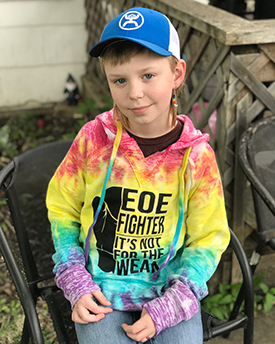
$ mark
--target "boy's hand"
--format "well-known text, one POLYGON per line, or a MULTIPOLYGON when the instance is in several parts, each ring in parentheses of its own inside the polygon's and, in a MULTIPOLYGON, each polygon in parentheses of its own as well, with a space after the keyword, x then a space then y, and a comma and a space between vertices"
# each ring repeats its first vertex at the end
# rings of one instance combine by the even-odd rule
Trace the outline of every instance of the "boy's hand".
POLYGON ((75 304, 73 309, 72 316, 72 320, 77 323, 84 324, 91 322, 97 322, 106 316, 104 315, 113 311, 111 308, 107 308, 96 305, 98 304, 91 299, 94 297, 98 300, 101 305, 106 306, 110 306, 111 304, 102 293, 100 290, 98 290, 92 293, 83 295, 75 304), (90 312, 95 313, 91 314, 90 312))
POLYGON ((135 341, 139 342, 143 342, 143 343, 147 341, 147 337, 151 338, 156 334, 156 330, 155 325, 149 313, 144 309, 143 310, 140 319, 132 325, 130 326, 126 324, 123 324, 122 326, 128 337, 129 337, 135 341))

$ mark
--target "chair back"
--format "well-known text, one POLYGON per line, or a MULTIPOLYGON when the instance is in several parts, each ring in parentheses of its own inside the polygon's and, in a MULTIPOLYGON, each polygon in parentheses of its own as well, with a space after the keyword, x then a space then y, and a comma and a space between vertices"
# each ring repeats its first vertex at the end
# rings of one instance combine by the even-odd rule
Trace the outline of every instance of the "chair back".
POLYGON ((14 168, 12 175, 9 181, 5 183, 6 186, 5 191, 17 237, 22 261, 27 279, 29 284, 34 284, 40 281, 53 277, 52 271, 53 267, 52 257, 54 250, 52 241, 50 224, 47 217, 47 211, 45 201, 48 184, 55 171, 65 156, 72 142, 71 140, 65 140, 46 144, 30 150, 15 158, 13 162, 14 168))
POLYGON ((275 117, 270 117, 259 121, 247 130, 242 139, 241 145, 239 153, 242 166, 244 171, 251 183, 259 234, 268 235, 268 233, 275 232, 275 148, 275 117))

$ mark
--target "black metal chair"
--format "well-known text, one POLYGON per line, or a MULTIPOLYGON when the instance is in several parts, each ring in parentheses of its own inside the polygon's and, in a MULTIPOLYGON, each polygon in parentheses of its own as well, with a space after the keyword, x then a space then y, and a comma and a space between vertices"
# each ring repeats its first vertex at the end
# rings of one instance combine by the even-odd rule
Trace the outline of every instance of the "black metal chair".
MULTIPOLYGON (((239 149, 239 158, 240 164, 244 172, 251 184, 253 198, 257 224, 257 230, 254 234, 257 242, 257 247, 255 252, 259 257, 264 254, 267 247, 275 250, 275 116, 259 120, 244 133, 241 139, 239 149)), ((258 263, 259 259, 255 259, 255 253, 254 255, 252 267, 254 271, 258 263)))
POLYGON ((46 190, 50 179, 71 145, 72 141, 68 140, 46 144, 30 150, 11 161, 0 173, 0 187, 4 191, 15 230, 19 249, 19 253, 14 247, 10 247, 1 226, 0 235, 0 249, 11 275, 25 313, 25 321, 22 336, 21 343, 29 343, 30 336, 33 343, 44 343, 41 329, 35 306, 38 297, 42 297, 46 301, 60 343, 77 344, 73 323, 70 319, 71 310, 69 302, 63 297, 63 293, 55 286, 53 272, 52 274, 53 264, 51 257, 54 251, 51 236, 50 225, 47 218, 47 210, 45 204, 46 190))
MULTIPOLYGON (((257 229, 251 234, 256 243, 256 247, 251 256, 250 261, 251 270, 253 275, 260 261, 261 257, 267 253, 270 249, 275 250, 275 116, 264 119, 260 119, 250 126, 243 134, 241 138, 238 150, 238 156, 241 167, 251 185, 253 199, 257 225, 257 229)), ((229 320, 236 318, 245 296, 245 288, 242 286, 229 320)))
MULTIPOLYGON (((42 332, 36 310, 36 302, 38 297, 42 297, 47 303, 59 343, 72 344, 77 342, 73 324, 71 320, 71 311, 69 303, 64 297, 62 292, 56 287, 52 273, 53 263, 51 257, 54 251, 51 236, 50 225, 48 221, 45 200, 46 191, 49 180, 71 145, 71 141, 61 141, 44 145, 30 150, 11 161, 0 173, 0 188, 4 191, 10 211, 19 246, 19 252, 15 255, 20 257, 23 267, 23 272, 18 266, 18 260, 14 256, 14 247, 10 247, 6 239, 2 226, 0 226, 0 249, 11 275, 14 284, 16 288, 25 313, 25 321, 21 343, 29 343, 30 337, 33 343, 44 343, 42 332)), ((253 344, 253 321, 254 303, 253 284, 250 267, 242 247, 235 234, 231 231, 231 241, 230 245, 236 255, 242 270, 245 293, 245 304, 244 313, 240 317, 229 322, 222 322, 208 313, 202 312, 204 331, 204 342, 213 338, 240 328, 244 328, 244 344, 253 344)))

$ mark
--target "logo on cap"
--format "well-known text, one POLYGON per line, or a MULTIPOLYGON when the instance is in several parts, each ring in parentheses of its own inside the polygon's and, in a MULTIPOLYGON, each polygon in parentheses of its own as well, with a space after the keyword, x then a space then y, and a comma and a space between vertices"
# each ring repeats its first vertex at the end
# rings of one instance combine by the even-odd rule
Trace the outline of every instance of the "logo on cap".
POLYGON ((124 30, 135 30, 140 28, 144 23, 144 18, 140 12, 136 11, 129 11, 122 16, 119 22, 119 27, 124 30))

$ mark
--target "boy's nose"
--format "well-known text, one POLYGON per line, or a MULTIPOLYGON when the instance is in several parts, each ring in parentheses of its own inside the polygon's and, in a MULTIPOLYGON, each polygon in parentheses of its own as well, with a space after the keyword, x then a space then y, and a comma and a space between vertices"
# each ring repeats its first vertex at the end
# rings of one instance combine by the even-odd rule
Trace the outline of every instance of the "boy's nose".
POLYGON ((130 99, 134 100, 142 98, 144 94, 143 91, 143 89, 141 85, 137 83, 130 85, 129 94, 130 99))

